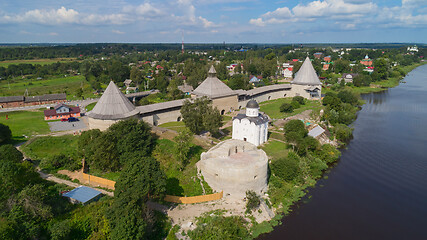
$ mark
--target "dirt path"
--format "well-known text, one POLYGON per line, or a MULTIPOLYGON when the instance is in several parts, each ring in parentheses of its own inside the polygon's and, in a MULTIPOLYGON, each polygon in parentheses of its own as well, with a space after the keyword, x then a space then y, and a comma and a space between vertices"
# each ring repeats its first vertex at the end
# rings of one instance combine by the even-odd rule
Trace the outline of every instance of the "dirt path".
MULTIPOLYGON (((81 186, 81 184, 79 184, 66 180, 56 177, 50 174, 47 174, 39 170, 37 170, 37 171, 41 177, 42 178, 46 180, 61 184, 64 184, 75 188, 81 186)), ((115 193, 106 191, 105 190, 96 188, 96 190, 97 190, 106 195, 111 196, 113 197, 115 193)))

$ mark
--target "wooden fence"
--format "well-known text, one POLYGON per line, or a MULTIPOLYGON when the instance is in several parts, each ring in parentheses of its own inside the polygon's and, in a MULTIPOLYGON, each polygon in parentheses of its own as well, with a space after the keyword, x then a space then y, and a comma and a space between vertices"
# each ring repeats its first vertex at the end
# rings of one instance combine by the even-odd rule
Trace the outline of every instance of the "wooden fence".
POLYGON ((223 192, 221 191, 222 192, 207 195, 203 195, 190 197, 183 197, 167 195, 166 196, 164 200, 168 202, 180 203, 187 204, 197 203, 206 202, 210 201, 217 200, 221 199, 223 196, 223 192))
POLYGON ((84 181, 87 181, 92 184, 96 184, 102 187, 103 187, 114 190, 116 188, 114 187, 116 182, 114 181, 99 177, 91 175, 84 173, 82 173, 82 177, 84 181))
MULTIPOLYGON (((179 203, 188 204, 205 202, 217 200, 221 199, 223 196, 223 192, 221 191, 222 192, 212 194, 195 196, 189 197, 184 197, 168 195, 163 199, 168 202, 179 203)), ((103 178, 91 175, 84 173, 80 173, 83 175, 81 175, 83 180, 91 183, 92 184, 96 184, 102 187, 103 187, 114 190, 115 188, 115 181, 110 180, 103 178)))

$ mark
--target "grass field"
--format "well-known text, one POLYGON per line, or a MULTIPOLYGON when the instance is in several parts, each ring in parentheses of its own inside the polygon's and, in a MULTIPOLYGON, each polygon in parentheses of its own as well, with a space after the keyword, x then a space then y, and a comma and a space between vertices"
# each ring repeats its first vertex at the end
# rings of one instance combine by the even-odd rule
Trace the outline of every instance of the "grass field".
POLYGON ((44 115, 42 110, 37 110, 33 111, 20 111, 12 112, 0 113, 0 123, 7 125, 11 129, 12 133, 12 141, 25 141, 27 140, 23 135, 30 137, 34 135, 41 134, 45 134, 50 132, 49 127, 47 123, 44 119, 44 115), (9 117, 6 121, 6 114, 9 117))
POLYGON ((86 110, 89 111, 90 111, 94 108, 97 103, 98 102, 93 102, 95 103, 92 103, 86 106, 86 110))
POLYGON ((318 109, 322 107, 321 103, 318 101, 312 101, 306 100, 306 104, 301 106, 300 108, 296 109, 291 113, 288 113, 280 112, 280 106, 284 103, 289 103, 293 100, 290 98, 280 98, 282 99, 278 99, 264 102, 260 104, 260 111, 265 112, 270 118, 275 119, 281 119, 298 114, 306 110, 313 109, 313 110, 318 109))
POLYGON ((289 146, 285 143, 274 140, 269 140, 267 144, 264 144, 261 148, 266 152, 268 156, 274 159, 275 159, 288 156, 287 155, 289 150, 289 146))
POLYGON ((48 159, 56 155, 60 154, 64 154, 68 156, 73 155, 77 153, 78 136, 68 135, 62 136, 55 136, 57 137, 49 136, 37 137, 28 143, 21 146, 21 149, 25 154, 33 159, 40 160, 48 159))
POLYGON ((56 77, 45 79, 38 80, 32 79, 24 79, 16 78, 13 80, 4 80, 0 82, 0 96, 16 96, 23 95, 28 88, 28 95, 37 95, 66 92, 68 97, 74 95, 78 88, 80 88, 83 84, 83 89, 91 88, 83 76, 71 76, 69 77, 56 77))
POLYGON ((45 65, 54 63, 59 62, 69 62, 77 60, 74 58, 55 58, 53 59, 41 59, 23 60, 16 60, 0 61, 0 67, 7 67, 12 64, 36 64, 45 65))

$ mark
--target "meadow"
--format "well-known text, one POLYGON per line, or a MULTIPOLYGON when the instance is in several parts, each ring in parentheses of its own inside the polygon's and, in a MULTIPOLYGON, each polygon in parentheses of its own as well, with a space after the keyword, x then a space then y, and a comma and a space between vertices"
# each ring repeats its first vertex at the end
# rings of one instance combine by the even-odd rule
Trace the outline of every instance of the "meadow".
POLYGON ((0 61, 0 67, 8 67, 9 65, 16 64, 14 65, 21 64, 30 64, 35 65, 33 64, 46 65, 51 64, 59 62, 69 62, 77 60, 74 58, 54 58, 52 59, 41 59, 23 60, 14 60, 0 61))
POLYGON ((46 134, 50 132, 48 123, 44 119, 44 114, 42 110, 35 110, 33 111, 26 111, 4 112, 0 113, 0 123, 7 125, 11 129, 12 133, 12 140, 18 142, 27 140, 23 135, 30 137, 35 135, 42 134, 46 134))

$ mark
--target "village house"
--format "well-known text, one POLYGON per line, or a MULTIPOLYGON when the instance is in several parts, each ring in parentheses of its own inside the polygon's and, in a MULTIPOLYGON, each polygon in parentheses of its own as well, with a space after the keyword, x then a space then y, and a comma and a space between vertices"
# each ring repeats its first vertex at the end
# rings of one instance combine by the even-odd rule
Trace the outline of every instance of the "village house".
POLYGON ((126 88, 130 87, 130 86, 132 82, 132 80, 131 79, 127 79, 123 82, 126 87, 126 88))
POLYGON ((342 79, 346 82, 344 83, 352 83, 355 76, 356 76, 359 74, 345 73, 342 75, 342 79))
POLYGON ((314 57, 318 59, 320 59, 322 57, 323 53, 319 52, 317 52, 313 54, 314 57))
POLYGON ((80 117, 80 108, 78 107, 73 107, 68 105, 62 104, 58 104, 52 109, 44 110, 44 114, 45 118, 43 119, 48 120, 67 119, 71 117, 80 117))

